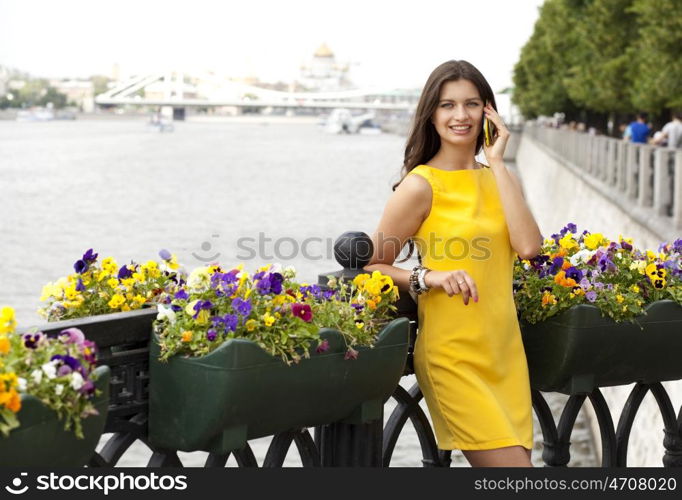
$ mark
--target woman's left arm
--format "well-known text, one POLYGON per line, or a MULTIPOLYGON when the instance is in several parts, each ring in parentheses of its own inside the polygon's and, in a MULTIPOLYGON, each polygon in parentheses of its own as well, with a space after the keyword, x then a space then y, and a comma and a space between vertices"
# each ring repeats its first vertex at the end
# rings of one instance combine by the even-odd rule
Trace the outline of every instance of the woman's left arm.
POLYGON ((485 105, 484 110, 485 115, 497 128, 497 137, 490 146, 483 146, 484 152, 489 165, 495 176, 501 200, 510 237, 510 241, 513 248, 521 258, 528 259, 537 255, 541 249, 543 239, 537 224, 525 200, 519 180, 504 165, 503 156, 510 134, 499 115, 491 105, 485 105))

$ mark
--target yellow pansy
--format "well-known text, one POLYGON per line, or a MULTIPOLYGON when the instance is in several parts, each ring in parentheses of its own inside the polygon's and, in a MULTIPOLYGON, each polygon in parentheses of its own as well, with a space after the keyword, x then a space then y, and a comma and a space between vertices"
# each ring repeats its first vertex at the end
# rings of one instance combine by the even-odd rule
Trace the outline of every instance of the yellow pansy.
POLYGON ((78 293, 75 288, 76 287, 72 285, 64 289, 64 294, 67 300, 74 300, 78 294, 78 293))
POLYGON ((116 278, 111 278, 107 280, 107 285, 112 288, 116 288, 118 286, 119 282, 120 281, 116 278))
POLYGON ((210 311, 206 309, 201 309, 197 315, 197 318, 195 319, 196 323, 202 325, 207 324, 210 316, 210 311))
POLYGON ((635 293, 639 293, 640 292, 640 288, 635 284, 630 287, 630 290, 635 293))
POLYGON ((116 273, 118 269, 118 265, 115 260, 111 257, 106 257, 108 258, 103 259, 101 264, 102 270, 106 272, 111 275, 115 274, 116 273))
POLYGON ((617 302, 620 303, 624 302, 624 298, 621 294, 617 294, 616 297, 617 302))
POLYGON ((122 306, 125 302, 125 297, 117 293, 118 294, 114 294, 108 303, 108 306, 113 309, 117 309, 122 306))
POLYGON ((253 331, 256 327, 257 326, 257 322, 253 319, 250 319, 246 321, 245 326, 248 332, 249 332, 253 331))
POLYGON ((185 330, 182 334, 181 340, 186 343, 191 341, 193 336, 193 332, 189 330, 185 330))
POLYGON ((593 233, 591 234, 585 235, 584 239, 584 243, 587 248, 591 250, 594 250, 606 243, 605 239, 603 235, 599 233, 593 233))
POLYGON ((629 269, 632 270, 637 270, 641 275, 645 274, 645 270, 647 266, 646 261, 640 260, 634 262, 630 264, 629 269))
POLYGON ((134 296, 132 300, 137 304, 141 306, 143 304, 146 302, 146 298, 138 294, 134 296))
POLYGON ((269 327, 274 323, 276 318, 270 314, 269 313, 265 313, 263 316, 263 321, 266 326, 269 327))
POLYGON ((14 308, 7 306, 3 306, 0 310, 0 333, 8 333, 13 332, 16 326, 15 313, 14 308))
POLYGON ((563 249, 568 250, 575 248, 578 248, 578 244, 573 238, 573 237, 572 233, 567 233, 566 235, 559 240, 559 244, 563 249))
POLYGON ((359 274, 353 279, 353 283, 356 287, 361 288, 365 281, 369 279, 371 275, 364 273, 360 274, 359 274))
POLYGON ((193 316, 196 312, 193 307, 200 301, 198 299, 191 302, 186 305, 185 310, 186 314, 193 316))

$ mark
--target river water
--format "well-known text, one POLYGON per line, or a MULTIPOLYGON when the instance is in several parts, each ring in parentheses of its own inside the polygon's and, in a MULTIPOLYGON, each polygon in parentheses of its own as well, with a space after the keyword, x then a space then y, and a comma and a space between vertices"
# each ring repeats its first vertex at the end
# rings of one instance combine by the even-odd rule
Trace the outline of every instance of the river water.
MULTIPOLYGON (((36 312, 42 285, 71 272, 73 263, 89 247, 120 262, 153 259, 162 247, 171 250, 188 269, 216 261, 227 266, 244 263, 248 270, 273 261, 296 267, 299 279, 314 282, 318 274, 338 270, 331 251, 334 239, 347 230, 373 232, 398 174, 405 138, 394 135, 328 135, 309 119, 268 119, 244 117, 226 121, 192 120, 175 124, 174 132, 160 133, 142 118, 109 120, 87 119, 65 122, 0 122, 0 303, 14 306, 21 327, 42 323, 36 312)), ((596 466, 588 425, 582 410, 572 436, 572 466, 596 466)), ((417 436, 409 423, 398 442, 391 465, 421 466, 417 436)), ((120 465, 143 466, 151 453, 138 443, 120 460, 120 465)), ((184 465, 203 465, 205 453, 180 453, 184 465)), ((269 437, 250 442, 260 463, 266 454, 269 437)), ((536 419, 534 463, 541 466, 542 436, 536 419)), ((558 412, 567 397, 547 394, 550 406, 558 412)), ((468 465, 460 451, 453 452, 453 466, 468 465)), ((284 465, 301 465, 293 450, 284 465)), ((401 384, 409 388, 414 377, 405 377, 401 384)), ((390 401, 385 409, 388 416, 393 406, 390 401)))

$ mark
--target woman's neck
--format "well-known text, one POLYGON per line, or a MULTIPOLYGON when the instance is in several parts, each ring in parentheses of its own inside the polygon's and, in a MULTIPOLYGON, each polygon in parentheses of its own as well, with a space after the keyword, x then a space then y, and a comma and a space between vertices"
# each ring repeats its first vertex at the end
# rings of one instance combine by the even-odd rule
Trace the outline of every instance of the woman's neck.
POLYGON ((454 146, 450 144, 441 144, 441 147, 434 157, 429 161, 429 165, 446 170, 460 170, 476 168, 476 163, 475 159, 474 148, 470 146, 454 146))

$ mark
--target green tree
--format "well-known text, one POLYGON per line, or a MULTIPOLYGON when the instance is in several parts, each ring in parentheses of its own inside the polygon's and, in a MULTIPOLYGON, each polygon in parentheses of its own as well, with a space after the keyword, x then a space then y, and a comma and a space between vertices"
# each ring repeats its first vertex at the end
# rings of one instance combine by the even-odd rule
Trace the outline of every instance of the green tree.
POLYGON ((630 74, 631 82, 629 86, 632 103, 638 108, 659 114, 664 108, 682 108, 682 2, 678 0, 634 0, 630 10, 637 16, 638 25, 637 34, 627 52, 628 57, 633 61, 630 74))
POLYGON ((535 117, 539 115, 550 115, 556 112, 574 114, 579 110, 567 91, 565 81, 570 75, 571 63, 575 57, 575 50, 578 35, 575 29, 576 19, 581 19, 586 0, 547 0, 540 9, 540 16, 535 26, 532 36, 522 49, 519 61, 515 65, 513 78, 515 89, 512 101, 518 105, 524 115, 528 117, 535 117))
POLYGON ((575 57, 569 69, 569 76, 565 80, 569 96, 582 107, 599 112, 629 112, 632 108, 628 83, 628 77, 632 62, 626 50, 634 35, 636 28, 635 14, 628 10, 634 0, 593 0, 586 6, 582 22, 575 25, 576 45, 573 52, 575 57))

